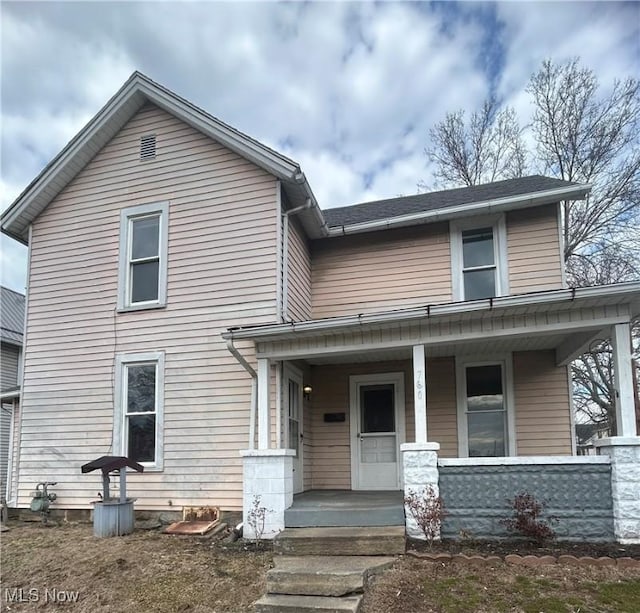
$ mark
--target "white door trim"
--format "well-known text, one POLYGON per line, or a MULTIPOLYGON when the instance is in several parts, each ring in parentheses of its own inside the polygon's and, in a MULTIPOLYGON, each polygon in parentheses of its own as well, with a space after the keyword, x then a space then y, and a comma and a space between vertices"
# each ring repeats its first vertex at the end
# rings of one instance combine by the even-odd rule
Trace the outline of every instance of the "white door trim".
POLYGON ((405 399, 404 372, 392 372, 361 375, 350 375, 349 380, 350 427, 351 488, 353 490, 364 489, 359 486, 360 473, 359 466, 359 448, 358 444, 359 424, 359 389, 360 385, 383 384, 393 384, 395 391, 396 448, 396 455, 398 468, 396 489, 401 489, 402 481, 402 465, 400 449, 400 445, 406 442, 405 423, 406 419, 405 412, 405 399))
MULTIPOLYGON (((283 368, 282 403, 283 439, 283 447, 288 447, 289 441, 289 387, 288 383, 291 379, 298 384, 299 420, 299 435, 304 436, 304 410, 303 387, 303 374, 301 370, 289 363, 285 363, 283 368)), ((297 460, 298 480, 295 475, 293 477, 294 493, 299 493, 304 491, 304 440, 302 437, 298 442, 298 453, 294 460, 294 465, 297 460)))

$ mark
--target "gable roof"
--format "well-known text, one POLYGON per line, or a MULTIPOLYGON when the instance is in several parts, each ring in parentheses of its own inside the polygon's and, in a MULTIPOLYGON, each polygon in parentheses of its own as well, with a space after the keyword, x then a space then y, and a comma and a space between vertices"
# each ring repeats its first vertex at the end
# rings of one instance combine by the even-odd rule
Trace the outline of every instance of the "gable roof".
POLYGON ((23 345, 23 338, 25 307, 25 296, 4 286, 0 286, 0 340, 20 345, 23 345))
POLYGON ((323 214, 332 234, 366 231, 373 228, 379 221, 387 221, 387 226, 406 225, 417 222, 419 218, 425 220, 430 217, 432 221, 466 215, 480 209, 518 208, 518 201, 523 206, 557 202, 563 199, 582 198, 590 191, 590 186, 538 175, 534 175, 468 187, 458 188, 375 201, 324 210, 323 214))
POLYGON ((134 72, 121 88, 89 122, 40 173, 24 190, 2 216, 2 231, 23 243, 28 243, 28 226, 134 115, 145 103, 152 103, 180 119, 281 180, 285 192, 292 207, 307 206, 300 218, 310 238, 326 235, 325 223, 313 193, 299 164, 221 121, 139 72, 134 72))

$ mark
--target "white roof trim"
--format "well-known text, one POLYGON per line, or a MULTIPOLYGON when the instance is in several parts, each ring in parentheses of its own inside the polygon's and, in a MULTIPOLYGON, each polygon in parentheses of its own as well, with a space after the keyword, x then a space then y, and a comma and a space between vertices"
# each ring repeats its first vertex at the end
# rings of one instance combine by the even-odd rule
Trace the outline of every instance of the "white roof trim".
POLYGON ((640 281, 619 284, 571 289, 564 289, 470 301, 448 303, 368 314, 358 314, 324 319, 249 327, 231 328, 221 336, 226 339, 259 339, 299 333, 322 333, 365 324, 381 324, 441 316, 465 314, 469 313, 526 306, 536 306, 553 303, 576 302, 595 298, 617 303, 621 297, 628 297, 630 303, 640 303, 640 281))
POLYGON ((507 197, 474 202, 437 209, 347 225, 329 227, 329 236, 337 236, 426 223, 432 223, 477 214, 493 213, 529 207, 571 199, 583 199, 592 188, 592 184, 582 184, 523 194, 507 197))

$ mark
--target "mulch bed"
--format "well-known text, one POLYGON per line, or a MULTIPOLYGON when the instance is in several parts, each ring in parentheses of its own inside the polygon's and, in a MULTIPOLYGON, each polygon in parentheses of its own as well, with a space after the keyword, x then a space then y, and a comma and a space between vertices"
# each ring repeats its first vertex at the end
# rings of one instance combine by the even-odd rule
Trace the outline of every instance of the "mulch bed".
POLYGON ((607 556, 613 558, 631 557, 640 560, 640 545, 623 545, 615 543, 568 542, 556 541, 541 547, 537 544, 529 541, 513 539, 495 540, 486 540, 464 539, 457 540, 445 539, 434 543, 431 548, 425 541, 407 540, 407 551, 413 551, 431 553, 440 553, 487 556, 498 556, 503 557, 510 554, 543 556, 550 555, 554 556, 569 555, 577 557, 587 556, 597 558, 607 556))

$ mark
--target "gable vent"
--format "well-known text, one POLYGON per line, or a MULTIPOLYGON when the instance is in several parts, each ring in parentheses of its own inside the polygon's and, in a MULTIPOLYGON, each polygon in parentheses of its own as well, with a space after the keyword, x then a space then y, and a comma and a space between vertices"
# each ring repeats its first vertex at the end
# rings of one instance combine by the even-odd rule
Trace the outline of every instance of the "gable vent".
POLYGON ((156 134, 149 134, 141 137, 140 142, 140 159, 143 160, 154 159, 156 156, 156 134))

